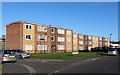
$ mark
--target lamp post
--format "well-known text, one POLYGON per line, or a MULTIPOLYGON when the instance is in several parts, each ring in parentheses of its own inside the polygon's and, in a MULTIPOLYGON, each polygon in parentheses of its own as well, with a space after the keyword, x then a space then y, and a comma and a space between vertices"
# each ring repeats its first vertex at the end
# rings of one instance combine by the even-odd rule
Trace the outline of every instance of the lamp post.
POLYGON ((111 46, 111 35, 113 34, 110 34, 110 48, 111 46))
POLYGON ((110 34, 110 44, 111 42, 111 35, 113 34, 110 34))

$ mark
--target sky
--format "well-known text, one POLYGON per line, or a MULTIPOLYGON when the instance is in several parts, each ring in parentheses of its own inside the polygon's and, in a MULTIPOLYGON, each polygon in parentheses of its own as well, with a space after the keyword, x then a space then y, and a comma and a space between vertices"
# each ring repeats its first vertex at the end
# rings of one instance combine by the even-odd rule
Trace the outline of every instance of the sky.
POLYGON ((3 2, 2 5, 2 34, 5 34, 6 31, 5 30, 6 25, 12 22, 17 21, 21 21, 21 20, 29 22, 33 22, 41 24, 45 24, 49 25, 56 26, 63 28, 65 28, 73 30, 74 33, 84 34, 91 35, 107 37, 110 37, 110 34, 112 34, 111 39, 113 41, 117 41, 118 39, 118 3, 116 2, 3 2))

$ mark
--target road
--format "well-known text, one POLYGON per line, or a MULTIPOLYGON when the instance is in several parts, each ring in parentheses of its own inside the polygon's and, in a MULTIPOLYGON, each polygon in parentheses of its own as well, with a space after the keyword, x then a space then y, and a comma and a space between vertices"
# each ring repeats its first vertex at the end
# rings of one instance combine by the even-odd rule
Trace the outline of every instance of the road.
POLYGON ((25 59, 18 59, 16 63, 5 63, 2 65, 3 69, 3 75, 6 73, 10 74, 12 73, 16 73, 14 74, 19 73, 23 74, 26 73, 24 74, 34 75, 35 73, 40 74, 51 75, 55 74, 72 73, 77 73, 75 74, 84 73, 118 73, 118 57, 120 56, 104 56, 100 57, 80 58, 64 59, 35 59, 31 58, 25 59))

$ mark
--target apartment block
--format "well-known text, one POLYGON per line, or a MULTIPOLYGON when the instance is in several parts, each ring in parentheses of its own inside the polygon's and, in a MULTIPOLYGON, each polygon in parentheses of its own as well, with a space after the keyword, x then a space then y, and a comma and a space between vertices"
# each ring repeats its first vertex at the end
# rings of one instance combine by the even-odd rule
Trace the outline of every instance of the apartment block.
POLYGON ((75 52, 79 50, 81 51, 84 50, 91 50, 91 48, 102 47, 109 47, 110 45, 110 39, 105 37, 95 36, 88 35, 84 34, 79 34, 73 33, 73 31, 69 29, 61 28, 49 25, 37 24, 38 23, 26 22, 20 21, 22 22, 16 22, 10 23, 10 24, 6 26, 6 49, 21 49, 27 52, 34 53, 51 53, 58 52, 56 53, 65 52, 75 52))
POLYGON ((78 50, 82 51, 85 50, 84 47, 84 34, 78 34, 78 50))
POLYGON ((73 34, 73 52, 79 51, 78 50, 78 34, 74 33, 73 34))
POLYGON ((72 52, 73 48, 73 31, 68 29, 66 29, 66 52, 72 52))

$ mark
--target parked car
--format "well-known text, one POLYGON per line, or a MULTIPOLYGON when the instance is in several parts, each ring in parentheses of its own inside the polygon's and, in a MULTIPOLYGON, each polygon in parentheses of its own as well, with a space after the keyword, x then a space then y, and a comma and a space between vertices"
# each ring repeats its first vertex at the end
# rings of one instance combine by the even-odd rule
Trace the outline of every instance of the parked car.
POLYGON ((17 58, 21 58, 19 59, 25 58, 29 58, 30 56, 30 54, 22 50, 13 50, 17 58))
POLYGON ((117 55, 115 56, 119 55, 118 51, 115 49, 109 49, 108 51, 108 55, 117 55))
POLYGON ((0 63, 9 62, 16 62, 16 57, 13 51, 11 50, 0 50, 0 63))

